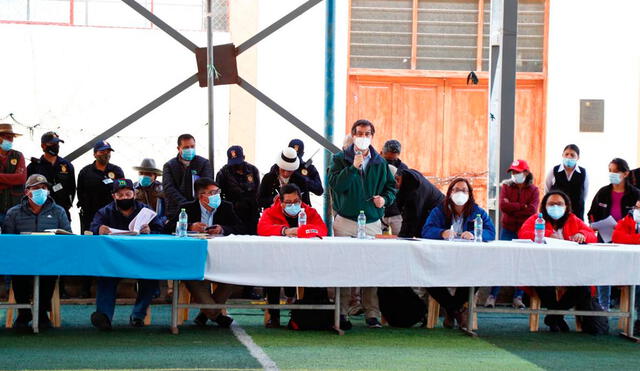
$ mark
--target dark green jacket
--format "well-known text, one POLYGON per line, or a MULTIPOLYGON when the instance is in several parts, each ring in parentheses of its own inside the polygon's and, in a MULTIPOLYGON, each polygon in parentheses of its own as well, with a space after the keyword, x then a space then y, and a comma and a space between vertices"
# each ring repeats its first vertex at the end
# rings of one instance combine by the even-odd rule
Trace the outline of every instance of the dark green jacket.
POLYGON ((384 216, 384 208, 376 208, 371 198, 377 195, 382 196, 385 200, 385 205, 391 205, 396 197, 396 186, 394 178, 388 168, 388 164, 370 145, 371 158, 363 173, 352 165, 355 154, 353 144, 343 151, 333 155, 328 177, 334 208, 340 216, 356 221, 360 211, 364 210, 368 223, 375 222, 384 216))

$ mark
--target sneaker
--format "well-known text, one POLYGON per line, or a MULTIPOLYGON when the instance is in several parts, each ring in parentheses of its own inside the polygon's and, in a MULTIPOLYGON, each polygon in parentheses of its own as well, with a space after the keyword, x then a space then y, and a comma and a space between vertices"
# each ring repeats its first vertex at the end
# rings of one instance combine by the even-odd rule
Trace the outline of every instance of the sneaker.
POLYGON ((143 327, 145 326, 144 321, 144 319, 139 318, 131 316, 130 315, 129 324, 133 327, 143 327))
POLYGON ((215 322, 222 328, 230 328, 231 325, 234 319, 229 316, 221 314, 220 314, 215 318, 215 322))
POLYGON ((202 312, 200 312, 196 317, 194 320, 194 322, 197 326, 201 327, 205 327, 207 323, 208 319, 208 317, 202 312))
POLYGON ((514 298, 513 299, 513 307, 516 309, 525 309, 526 307, 524 303, 523 302, 521 297, 516 297, 514 298))
POLYGON ((346 331, 352 329, 352 324, 345 315, 340 315, 340 329, 346 331))
POLYGON ((374 317, 370 317, 372 318, 367 318, 365 321, 368 328, 382 328, 382 325, 378 319, 374 317))
POLYGON ((495 296, 491 295, 490 294, 487 298, 484 306, 487 308, 495 308, 496 299, 495 296))
POLYGON ((544 324, 548 326, 551 333, 552 332, 559 332, 560 328, 557 322, 557 316, 551 315, 546 315, 544 319, 544 324))
POLYGON ((111 325, 111 320, 108 318, 106 314, 99 312, 94 312, 91 316, 91 321, 92 325, 100 330, 105 331, 111 330, 112 326, 111 325))

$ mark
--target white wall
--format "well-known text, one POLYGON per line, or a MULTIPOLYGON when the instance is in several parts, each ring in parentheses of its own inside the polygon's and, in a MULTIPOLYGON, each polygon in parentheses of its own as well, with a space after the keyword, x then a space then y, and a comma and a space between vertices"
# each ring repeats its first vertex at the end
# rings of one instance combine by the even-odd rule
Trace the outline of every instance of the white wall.
POLYGON ((633 169, 638 167, 638 135, 640 95, 640 24, 637 20, 637 15, 640 11, 640 2, 621 0, 600 1, 592 0, 551 0, 549 38, 546 169, 560 163, 561 152, 566 144, 575 143, 581 148, 581 158, 579 164, 587 169, 591 182, 587 208, 598 189, 608 183, 607 164, 615 157, 625 158, 633 169), (579 133, 579 99, 605 99, 605 133, 579 133))
MULTIPOLYGON (((324 98, 326 5, 322 2, 258 44, 258 76, 257 87, 270 97, 319 133, 324 135, 324 98)), ((264 175, 274 163, 280 152, 292 138, 301 138, 305 143, 305 159, 321 146, 315 142, 266 106, 258 102, 256 118, 257 141, 256 146, 257 159, 256 165, 264 175)), ((337 1, 336 8, 335 114, 334 143, 341 145, 344 131, 344 121, 346 114, 346 101, 348 1, 337 1)), ((304 0, 261 0, 259 4, 260 12, 258 29, 263 29, 302 4, 304 0)), ((312 159, 324 178, 323 151, 321 151, 312 159)), ((320 197, 313 197, 312 202, 315 208, 321 209, 322 201, 320 197)))
MULTIPOLYGON (((0 24, 0 48, 3 52, 0 73, 0 119, 12 112, 17 119, 30 125, 39 124, 31 136, 27 135, 16 140, 15 148, 23 152, 26 158, 41 155, 40 137, 45 131, 54 130, 65 140, 60 153, 64 156, 187 78, 197 71, 194 54, 158 29, 129 29, 0 24)), ((176 137, 185 132, 192 133, 198 141, 197 152, 206 157, 208 152, 206 89, 198 87, 197 83, 108 140, 115 149, 111 161, 122 167, 128 177, 137 178, 137 173, 130 168, 139 164, 143 157, 154 157, 159 167, 176 154, 176 137)), ((228 123, 228 87, 215 87, 216 151, 216 169, 226 162, 228 123)), ((77 171, 94 160, 91 151, 73 162, 77 171)), ((202 32, 184 32, 197 45, 205 46, 206 35, 202 32)), ((216 44, 229 42, 229 34, 216 34, 216 44)), ((27 134, 27 128, 17 127, 18 131, 27 134)), ((9 118, 1 121, 12 123, 9 118)))

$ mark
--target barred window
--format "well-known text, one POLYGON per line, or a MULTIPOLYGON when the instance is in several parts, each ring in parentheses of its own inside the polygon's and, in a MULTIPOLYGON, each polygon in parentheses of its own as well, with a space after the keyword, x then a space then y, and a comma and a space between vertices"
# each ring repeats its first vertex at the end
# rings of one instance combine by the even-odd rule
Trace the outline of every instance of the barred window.
MULTIPOLYGON (((364 68, 439 70, 476 70, 480 64, 485 72, 488 68, 489 48, 490 0, 398 0, 351 0, 351 31, 350 35, 351 67, 364 68), (482 26, 478 27, 480 16, 482 10, 482 26), (478 40, 482 41, 480 46, 478 40)), ((517 72, 541 72, 543 67, 543 57, 545 10, 544 0, 519 0, 518 14, 517 65, 517 72)))

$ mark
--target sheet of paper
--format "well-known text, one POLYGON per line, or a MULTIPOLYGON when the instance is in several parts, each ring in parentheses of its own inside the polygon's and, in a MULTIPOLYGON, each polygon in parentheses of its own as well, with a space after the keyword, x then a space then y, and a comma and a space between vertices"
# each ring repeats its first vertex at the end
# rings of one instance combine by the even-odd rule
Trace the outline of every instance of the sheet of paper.
POLYGON ((591 224, 592 228, 597 230, 599 235, 605 243, 612 242, 612 237, 613 231, 617 223, 611 215, 607 218, 591 224))
POLYGON ((148 225, 151 221, 157 214, 156 212, 146 207, 141 209, 137 216, 130 222, 129 226, 129 230, 139 233, 144 225, 148 225))
POLYGON ((113 228, 109 228, 110 232, 108 233, 111 235, 137 235, 138 233, 138 232, 126 230, 124 230, 113 228))
POLYGON ((573 241, 564 240, 555 238, 545 237, 545 243, 547 246, 564 247, 578 246, 579 244, 573 241))

